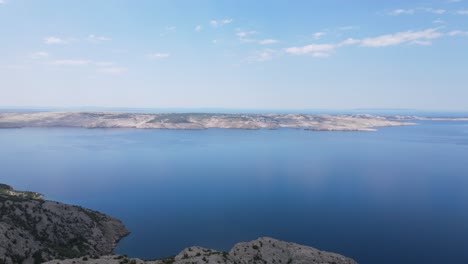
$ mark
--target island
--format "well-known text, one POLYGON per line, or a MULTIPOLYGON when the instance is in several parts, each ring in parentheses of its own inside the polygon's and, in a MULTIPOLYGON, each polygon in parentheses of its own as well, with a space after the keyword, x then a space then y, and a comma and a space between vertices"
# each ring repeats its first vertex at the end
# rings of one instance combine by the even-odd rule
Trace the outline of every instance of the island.
POLYGON ((253 241, 237 243, 229 252, 224 252, 195 246, 184 249, 177 255, 157 260, 145 260, 119 255, 111 255, 119 240, 129 234, 123 223, 116 219, 96 211, 80 207, 44 200, 42 195, 34 192, 17 191, 5 184, 0 184, 0 264, 34 264, 38 263, 59 264, 175 264, 270 264, 358 264, 353 260, 339 254, 323 251, 311 247, 264 237, 253 241))
POLYGON ((47 127, 71 127, 94 128, 127 128, 150 129, 208 129, 212 128, 233 129, 272 129, 289 128, 322 131, 374 131, 380 127, 386 127, 412 125, 413 117, 389 116, 371 115, 365 114, 343 115, 288 114, 226 114, 204 113, 160 113, 156 114, 146 113, 93 112, 23 112, 17 113, 5 112, 0 114, 0 128, 47 127))

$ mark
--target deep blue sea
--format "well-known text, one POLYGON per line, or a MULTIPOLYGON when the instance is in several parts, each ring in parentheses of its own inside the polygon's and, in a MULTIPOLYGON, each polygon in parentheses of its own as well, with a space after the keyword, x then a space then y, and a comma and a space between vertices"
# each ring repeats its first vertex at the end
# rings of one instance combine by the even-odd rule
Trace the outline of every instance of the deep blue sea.
POLYGON ((21 189, 42 192, 49 199, 83 206, 107 213, 122 220, 133 233, 119 243, 115 252, 141 258, 158 258, 176 254, 185 247, 195 245, 226 251, 237 242, 251 240, 263 235, 312 246, 321 249, 340 253, 353 258, 362 264, 468 264, 468 122, 434 122, 430 121, 413 126, 382 128, 377 132, 319 132, 289 129, 273 130, 152 130, 46 128, 0 129, 0 181, 21 189))

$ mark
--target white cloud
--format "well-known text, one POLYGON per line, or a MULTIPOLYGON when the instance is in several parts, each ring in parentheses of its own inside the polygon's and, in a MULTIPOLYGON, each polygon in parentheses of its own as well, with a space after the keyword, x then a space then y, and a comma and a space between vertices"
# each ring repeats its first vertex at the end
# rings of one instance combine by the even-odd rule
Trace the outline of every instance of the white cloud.
POLYGON ((360 43, 360 40, 351 38, 349 38, 336 45, 339 47, 351 45, 354 45, 360 43))
POLYGON ((116 75, 126 73, 128 69, 127 68, 119 67, 111 67, 107 68, 101 68, 97 70, 98 72, 108 74, 116 75))
POLYGON ((455 30, 450 32, 446 35, 453 36, 468 36, 468 31, 455 30))
POLYGON ((96 61, 80 59, 68 59, 66 60, 57 60, 50 62, 50 64, 58 66, 69 67, 90 67, 94 68, 97 72, 109 74, 121 74, 126 72, 128 68, 113 66, 116 65, 112 62, 100 61, 96 61))
POLYGON ((440 19, 437 19, 435 20, 431 23, 438 24, 445 24, 445 21, 444 21, 440 19))
POLYGON ((223 19, 221 20, 212 20, 210 21, 210 25, 213 27, 218 27, 223 26, 223 25, 232 23, 234 21, 231 19, 223 19))
POLYGON ((49 36, 51 37, 48 37, 44 38, 44 43, 47 44, 51 45, 52 44, 67 44, 68 42, 67 40, 57 37, 49 36))
POLYGON ((98 43, 98 42, 109 41, 111 40, 111 38, 103 36, 89 35, 87 39, 88 39, 89 42, 98 43))
POLYGON ((91 64, 92 62, 88 60, 84 60, 78 59, 80 60, 56 60, 52 62, 52 64, 62 66, 82 66, 91 64))
POLYGON ((238 29, 238 31, 236 34, 240 41, 246 43, 257 43, 261 45, 266 45, 278 43, 280 41, 273 39, 256 39, 250 38, 248 37, 257 34, 259 33, 255 31, 239 31, 238 29))
POLYGON ((446 12, 446 10, 444 9, 437 9, 427 8, 426 11, 430 13, 439 14, 445 14, 446 12))
POLYGON ((0 4, 6 4, 6 0, 0 0, 0 4))
POLYGON ((338 48, 350 45, 354 45, 360 43, 360 40, 355 39, 349 38, 337 44, 327 43, 329 44, 312 44, 300 47, 294 47, 286 48, 284 52, 294 55, 310 55, 314 57, 328 57, 332 55, 335 51, 338 48))
POLYGON ((171 56, 170 55, 169 53, 151 53, 153 54, 149 54, 148 57, 151 59, 165 59, 171 56))
POLYGON ((276 50, 272 49, 263 49, 265 50, 257 51, 254 56, 251 57, 247 60, 250 62, 263 62, 271 60, 276 56, 278 52, 276 50))
POLYGON ((315 57, 324 57, 328 55, 334 51, 336 47, 334 44, 311 44, 306 46, 298 47, 293 47, 287 48, 286 47, 285 52, 293 55, 311 55, 315 57))
POLYGON ((261 51, 263 52, 259 52, 258 56, 257 61, 264 61, 271 60, 273 58, 273 54, 269 51, 261 51))
POLYGON ((197 25, 194 30, 197 32, 198 32, 202 31, 203 27, 201 25, 197 25))
POLYGON ((42 51, 38 52, 36 52, 32 54, 31 53, 31 58, 34 59, 41 59, 46 58, 50 55, 46 52, 42 51))
POLYGON ((389 15, 395 16, 402 15, 412 15, 416 13, 417 12, 426 12, 430 13, 437 14, 441 15, 446 13, 447 11, 444 9, 425 8, 418 8, 414 9, 396 9, 390 12, 389 11, 389 15))
POLYGON ((416 12, 412 9, 397 9, 392 11, 391 10, 390 15, 394 15, 395 16, 404 14, 409 15, 411 15, 415 13, 416 12))
POLYGON ((239 40, 244 43, 247 43, 258 42, 258 40, 250 38, 248 38, 249 36, 257 34, 257 32, 255 31, 240 31, 237 28, 238 32, 236 34, 237 37, 239 37, 239 40))
POLYGON ((327 34, 324 32, 317 32, 313 34, 313 36, 315 39, 319 39, 323 36, 327 34))
POLYGON ((457 3, 463 1, 461 0, 449 0, 446 2, 451 3, 457 3))
POLYGON ((278 43, 278 40, 272 39, 262 39, 264 40, 259 40, 258 43, 262 45, 266 45, 278 43))
POLYGON ((468 9, 466 10, 458 10, 456 13, 460 15, 468 15, 468 9))
MULTIPOLYGON (((313 44, 297 47, 291 47, 284 49, 285 52, 292 55, 309 55, 315 57, 327 57, 331 55, 339 48, 347 46, 358 45, 364 47, 383 47, 400 45, 404 44, 417 45, 432 45, 431 39, 441 38, 444 34, 437 31, 437 28, 436 28, 419 31, 409 31, 396 33, 361 39, 356 39, 350 38, 338 43, 313 44)), ((457 31, 451 35, 463 35, 466 33, 461 31, 457 31)))
POLYGON ((240 38, 244 38, 247 37, 251 35, 257 34, 257 32, 255 31, 240 31, 235 34, 240 38))
POLYGON ((429 29, 421 31, 412 31, 400 32, 393 34, 389 34, 376 37, 362 39, 360 42, 361 46, 368 47, 380 47, 393 46, 407 43, 412 44, 423 43, 419 41, 425 41, 426 46, 431 39, 435 39, 440 37, 443 35, 436 30, 438 29, 429 29))
POLYGON ((410 45, 416 45, 427 46, 432 45, 432 42, 427 40, 415 40, 411 42, 410 41, 410 45))

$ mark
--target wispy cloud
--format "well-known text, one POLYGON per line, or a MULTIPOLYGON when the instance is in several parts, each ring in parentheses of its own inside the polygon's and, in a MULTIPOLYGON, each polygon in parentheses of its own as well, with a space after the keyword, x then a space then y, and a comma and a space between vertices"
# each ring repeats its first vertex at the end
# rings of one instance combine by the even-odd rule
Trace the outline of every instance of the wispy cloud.
POLYGON ((194 30, 197 32, 198 32, 202 31, 203 27, 201 25, 197 25, 194 30))
POLYGON ((287 48, 286 47, 285 52, 293 55, 310 55, 314 57, 326 57, 330 55, 335 49, 337 45, 331 44, 311 44, 306 46, 298 47, 293 47, 287 48))
POLYGON ((424 12, 429 13, 441 15, 446 13, 448 11, 444 9, 427 8, 423 7, 418 7, 420 8, 410 9, 396 9, 389 12, 388 14, 393 16, 404 15, 412 15, 420 12, 424 12))
POLYGON ((255 54, 249 58, 248 57, 248 62, 252 63, 259 62, 263 62, 272 60, 278 53, 278 51, 273 49, 266 49, 259 51, 255 52, 255 54))
POLYGON ((170 55, 169 53, 153 53, 148 55, 148 58, 153 59, 165 59, 171 56, 170 55))
POLYGON ((6 4, 6 0, 0 0, 0 5, 5 4, 6 4))
POLYGON ((44 38, 44 43, 49 45, 58 44, 67 44, 69 41, 65 39, 57 37, 51 36, 44 38))
POLYGON ((453 36, 468 36, 468 31, 454 30, 455 31, 451 31, 446 35, 453 36))
POLYGON ((438 9, 428 8, 423 9, 427 12, 435 14, 440 14, 438 15, 445 14, 447 11, 444 9, 438 9))
POLYGON ((48 57, 49 55, 48 53, 43 51, 39 51, 39 52, 32 53, 31 56, 32 59, 43 59, 48 57))
POLYGON ((443 36, 444 34, 440 33, 437 28, 433 28, 420 31, 412 31, 400 32, 393 34, 389 34, 361 39, 349 38, 338 43, 331 43, 313 44, 296 47, 291 47, 284 49, 285 52, 292 55, 308 55, 314 57, 327 57, 331 55, 339 48, 347 46, 356 45, 363 47, 369 47, 373 48, 382 47, 394 46, 406 44, 413 45, 432 45, 432 40, 443 36))
POLYGON ((233 19, 224 19, 220 20, 212 20, 210 21, 210 25, 213 27, 219 27, 224 25, 229 24, 233 22, 233 19))
POLYGON ((415 13, 415 10, 411 9, 397 9, 392 11, 388 14, 395 16, 404 14, 409 15, 411 15, 415 13))
POLYGON ((257 34, 257 32, 255 31, 239 31, 236 33, 236 37, 237 36, 240 38, 245 38, 252 35, 257 34))
POLYGON ((361 40, 352 38, 349 38, 341 42, 337 45, 337 47, 341 47, 346 46, 358 44, 362 41, 361 40))
POLYGON ((111 38, 104 36, 98 36, 91 34, 93 35, 89 35, 87 39, 89 42, 96 43, 107 41, 113 40, 111 38))
POLYGON ((317 32, 313 34, 313 36, 315 39, 319 39, 327 34, 324 32, 317 32))
POLYGON ((460 15, 468 15, 468 9, 464 10, 458 10, 456 13, 460 15))
POLYGON ((92 62, 88 60, 78 59, 69 59, 65 60, 56 60, 52 62, 53 65, 64 66, 81 66, 90 65, 92 62))
POLYGON ((440 19, 437 19, 435 20, 431 23, 438 24, 445 24, 445 21, 440 19))
POLYGON ((252 35, 255 35, 259 33, 255 31, 242 31, 238 30, 238 31, 236 34, 240 41, 246 43, 257 43, 261 45, 268 45, 278 43, 279 41, 275 39, 261 39, 251 38, 252 35))
POLYGON ((273 39, 262 39, 264 40, 259 40, 258 43, 262 45, 266 45, 278 43, 280 41, 273 39))
POLYGON ((418 44, 418 41, 427 41, 423 44, 427 45, 430 40, 438 38, 442 36, 442 33, 438 32, 436 28, 431 28, 433 29, 428 29, 420 31, 412 31, 400 32, 393 34, 382 35, 377 37, 365 38, 360 41, 360 45, 366 47, 383 47, 399 45, 407 43, 412 44, 418 44))

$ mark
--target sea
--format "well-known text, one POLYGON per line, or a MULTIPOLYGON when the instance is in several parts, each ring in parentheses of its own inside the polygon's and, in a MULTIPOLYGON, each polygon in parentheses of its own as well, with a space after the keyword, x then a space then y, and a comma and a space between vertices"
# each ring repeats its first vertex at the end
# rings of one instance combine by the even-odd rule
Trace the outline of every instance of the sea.
POLYGON ((186 247, 196 245, 223 251, 229 250, 235 243, 265 236, 306 245, 351 257, 361 264, 423 264, 437 263, 468 264, 468 121, 419 121, 413 126, 379 128, 377 132, 323 132, 294 129, 262 130, 211 129, 205 130, 163 130, 52 128, 0 129, 0 181, 20 190, 29 190, 43 193, 47 199, 87 207, 121 219, 132 233, 115 248, 115 253, 147 259, 153 259, 174 255, 186 247))

